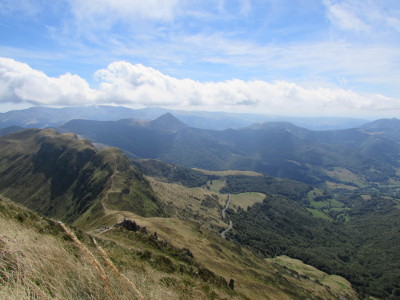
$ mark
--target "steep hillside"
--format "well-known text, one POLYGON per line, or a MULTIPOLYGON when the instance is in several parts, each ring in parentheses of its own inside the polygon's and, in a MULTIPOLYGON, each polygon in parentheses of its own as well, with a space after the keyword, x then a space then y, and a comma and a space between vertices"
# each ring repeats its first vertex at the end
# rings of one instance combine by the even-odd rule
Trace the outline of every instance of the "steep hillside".
POLYGON ((322 213, 317 214, 317 210, 306 209, 303 205, 281 197, 272 196, 267 198, 264 202, 255 204, 247 210, 232 211, 228 212, 233 224, 233 230, 228 233, 227 237, 243 245, 247 245, 270 258, 279 255, 286 255, 297 258, 324 271, 342 276, 349 280, 360 294, 364 296, 371 295, 384 299, 397 299, 399 295, 399 271, 400 265, 397 258, 400 250, 400 238, 398 231, 400 212, 397 201, 375 197, 369 200, 365 199, 363 204, 353 209, 338 207, 342 212, 348 210, 348 219, 344 222, 334 222, 327 218, 321 218, 322 213))
POLYGON ((231 201, 226 213, 234 228, 225 235, 228 239, 249 247, 259 254, 272 259, 279 254, 297 258, 326 272, 340 275, 348 279, 363 297, 372 296, 387 299, 396 299, 400 287, 398 283, 400 265, 397 258, 400 242, 398 233, 399 219, 399 185, 392 182, 391 186, 374 186, 351 190, 342 189, 326 190, 290 180, 278 179, 252 172, 236 171, 201 171, 208 176, 213 176, 204 184, 191 186, 180 178, 194 178, 192 183, 200 182, 195 177, 185 176, 194 172, 180 167, 176 173, 172 165, 156 161, 147 160, 138 162, 143 164, 142 168, 152 170, 159 166, 162 172, 147 172, 155 177, 149 179, 155 193, 168 206, 169 214, 181 220, 194 222, 215 232, 220 232, 228 228, 228 220, 221 217, 221 209, 225 207, 229 192, 231 201))
POLYGON ((331 276, 305 265, 299 261, 284 257, 269 261, 259 258, 247 250, 224 240, 218 236, 193 224, 169 218, 144 218, 126 211, 113 212, 101 219, 108 222, 110 226, 94 231, 89 234, 69 228, 60 222, 47 219, 0 196, 0 224, 1 228, 0 245, 0 298, 11 299, 162 299, 319 299, 357 299, 356 295, 347 281, 337 276, 331 276), (115 225, 122 218, 125 222, 115 225), (133 218, 137 223, 128 220, 133 218))
MULTIPOLYGON (((189 220, 185 221, 177 218, 144 218, 128 212, 117 212, 109 217, 114 217, 113 221, 108 219, 109 224, 124 219, 133 219, 139 224, 146 227, 148 232, 156 232, 158 239, 169 241, 174 247, 189 249, 193 256, 206 268, 213 273, 223 277, 228 281, 234 280, 235 291, 238 293, 236 297, 232 295, 227 299, 292 299, 313 298, 334 299, 338 297, 345 299, 353 299, 357 297, 349 282, 342 278, 323 273, 318 276, 299 276, 295 268, 300 267, 302 262, 294 262, 296 267, 287 268, 279 262, 270 262, 254 254, 248 250, 223 239, 218 235, 209 231, 198 223, 189 220)), ((113 241, 120 242, 123 235, 116 236, 112 229, 103 233, 93 233, 97 236, 101 235, 113 241)), ((167 198, 171 196, 170 200, 179 198, 183 194, 176 195, 177 188, 173 186, 171 191, 166 191, 164 184, 163 192, 167 198)), ((191 200, 185 203, 190 206, 195 201, 196 193, 194 193, 191 200)), ((193 299, 192 295, 188 295, 187 299, 193 299)), ((131 239, 131 235, 127 235, 128 239, 131 239)))
MULTIPOLYGON (((0 197, 0 223, 2 230, 0 241, 0 298, 5 299, 161 299, 188 299, 192 298, 203 299, 247 299, 244 295, 229 288, 226 280, 207 269, 196 260, 188 249, 177 248, 164 240, 155 240, 153 236, 142 231, 134 232, 120 227, 101 235, 91 236, 79 231, 74 231, 61 223, 47 219, 0 197)), ((351 290, 346 291, 351 295, 351 290)))
POLYGON ((59 134, 53 130, 30 129, 4 136, 0 140, 0 193, 16 202, 23 204, 45 215, 55 217, 69 223, 89 223, 105 213, 110 209, 120 209, 129 210, 145 216, 158 216, 163 214, 163 209, 151 189, 147 181, 119 150, 111 148, 100 151, 96 150, 93 145, 86 141, 80 140, 73 134, 59 134))

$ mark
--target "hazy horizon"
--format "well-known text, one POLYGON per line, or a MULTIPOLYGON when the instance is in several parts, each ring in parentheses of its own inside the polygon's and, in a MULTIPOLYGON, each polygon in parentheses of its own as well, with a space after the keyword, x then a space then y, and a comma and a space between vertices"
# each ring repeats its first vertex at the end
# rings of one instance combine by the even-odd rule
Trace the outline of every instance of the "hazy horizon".
POLYGON ((327 115, 309 115, 303 114, 299 115, 293 114, 276 114, 265 112, 237 112, 233 111, 211 110, 205 110, 177 109, 165 107, 158 107, 154 106, 148 107, 130 107, 122 105, 96 104, 89 104, 91 105, 73 106, 27 106, 23 105, 19 106, 14 106, 9 109, 3 109, 7 107, 7 106, 0 107, 0 113, 6 113, 14 111, 21 111, 32 108, 52 108, 57 109, 72 108, 91 107, 95 106, 102 107, 115 107, 131 109, 135 110, 152 109, 160 109, 168 111, 185 113, 212 114, 218 114, 249 115, 270 117, 283 118, 311 118, 342 119, 352 119, 357 120, 371 121, 379 119, 392 118, 397 118, 395 117, 366 117, 353 116, 327 115))

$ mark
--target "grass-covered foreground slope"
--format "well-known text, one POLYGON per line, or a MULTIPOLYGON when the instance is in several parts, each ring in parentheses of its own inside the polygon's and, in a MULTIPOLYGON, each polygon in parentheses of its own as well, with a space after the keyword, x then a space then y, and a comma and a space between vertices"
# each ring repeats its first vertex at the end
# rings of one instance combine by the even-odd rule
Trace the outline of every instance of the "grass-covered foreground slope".
POLYGON ((73 134, 59 134, 55 131, 50 129, 46 130, 30 129, 7 135, 0 139, 0 193, 16 202, 23 204, 47 216, 51 216, 70 223, 90 223, 105 213, 105 204, 112 209, 120 209, 129 210, 145 216, 158 216, 163 214, 163 209, 151 189, 148 182, 143 176, 118 149, 111 148, 99 151, 90 143, 79 139, 73 134))
POLYGON ((136 232, 114 227, 104 231, 88 234, 69 228, 60 222, 47 219, 0 196, 0 224, 2 229, 0 239, 0 298, 5 299, 305 299, 356 299, 356 295, 347 281, 343 279, 329 276, 324 273, 302 273, 298 270, 305 267, 301 262, 282 258, 284 262, 264 260, 255 256, 250 252, 222 239, 218 236, 190 223, 168 218, 148 218, 140 217, 129 212, 111 212, 106 219, 111 224, 122 216, 136 219, 141 226, 146 225, 147 229, 143 228, 136 232), (235 280, 233 291, 228 285, 231 278, 235 280))
POLYGON ((244 299, 239 294, 229 289, 225 279, 211 272, 198 263, 188 250, 176 248, 164 241, 156 241, 152 236, 145 233, 134 233, 121 228, 102 236, 98 235, 94 238, 79 231, 75 232, 61 223, 44 218, 39 215, 1 198, 0 203, 0 221, 2 232, 0 239, 0 299, 194 299, 225 299, 229 298, 244 299))
MULTIPOLYGON (((179 278, 181 271, 175 264, 160 262, 158 255, 168 253, 168 247, 162 246, 165 240, 178 249, 188 249, 200 265, 208 271, 201 271, 200 274, 215 274, 218 278, 222 277, 227 283, 233 278, 235 288, 233 293, 228 294, 225 299, 331 299, 341 298, 348 299, 357 299, 356 295, 349 282, 342 278, 340 279, 346 283, 339 288, 335 280, 322 281, 330 276, 322 272, 318 278, 314 276, 299 276, 294 268, 288 268, 279 263, 266 260, 254 254, 248 250, 223 239, 217 234, 194 222, 184 221, 177 218, 144 218, 129 212, 120 211, 114 212, 104 219, 104 225, 108 226, 124 219, 133 219, 140 225, 146 227, 148 232, 152 235, 156 232, 159 242, 157 254, 143 254, 145 259, 152 265, 168 270, 170 277, 175 279, 179 278)), ((91 233, 96 237, 101 238, 117 244, 126 243, 127 239, 135 247, 142 247, 133 233, 125 231, 118 231, 111 229, 100 233, 96 230, 91 233)), ((186 294, 188 299, 213 299, 212 293, 203 298, 190 291, 186 294)), ((129 260, 130 247, 127 247, 127 251, 117 255, 116 260, 119 256, 124 262, 129 260)), ((190 281, 194 280, 197 275, 191 274, 190 281)), ((178 288, 182 284, 173 284, 178 288)), ((207 292, 210 288, 203 287, 207 292)), ((145 253, 147 248, 142 248, 145 253)))

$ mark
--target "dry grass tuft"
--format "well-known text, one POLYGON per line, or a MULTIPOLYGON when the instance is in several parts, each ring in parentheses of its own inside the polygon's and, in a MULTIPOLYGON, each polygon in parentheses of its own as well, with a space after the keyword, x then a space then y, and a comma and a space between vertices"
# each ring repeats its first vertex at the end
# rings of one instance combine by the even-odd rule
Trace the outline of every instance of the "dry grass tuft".
POLYGON ((135 285, 122 274, 118 270, 107 257, 107 255, 101 248, 97 248, 100 254, 97 258, 96 247, 92 250, 80 241, 70 229, 60 222, 64 234, 59 232, 55 235, 43 233, 35 227, 30 228, 27 221, 18 222, 17 220, 0 217, 0 299, 108 299, 145 299, 135 285), (108 262, 103 265, 98 261, 100 257, 108 262))
POLYGON ((93 237, 93 241, 96 247, 106 264, 117 276, 118 277, 122 279, 121 281, 131 287, 131 288, 135 293, 137 298, 141 300, 145 300, 142 294, 137 288, 135 284, 131 281, 123 274, 118 270, 109 258, 107 254, 96 241, 93 237))
POLYGON ((72 255, 78 249, 65 245, 65 242, 49 235, 44 235, 10 220, 0 219, 1 236, 0 267, 0 280, 1 286, 0 299, 109 299, 96 270, 93 269, 92 265, 72 255))

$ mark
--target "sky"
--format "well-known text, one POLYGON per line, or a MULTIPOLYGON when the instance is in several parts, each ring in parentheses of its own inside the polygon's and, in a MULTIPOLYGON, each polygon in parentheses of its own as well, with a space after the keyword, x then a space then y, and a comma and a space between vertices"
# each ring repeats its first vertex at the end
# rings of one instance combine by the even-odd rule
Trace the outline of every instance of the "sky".
POLYGON ((48 106, 57 107, 91 105, 120 105, 134 108, 149 107, 162 107, 173 109, 242 112, 305 116, 400 117, 400 1, 396 0, 184 0, 57 0, 0 0, 0 111, 25 108, 31 106, 48 106))

